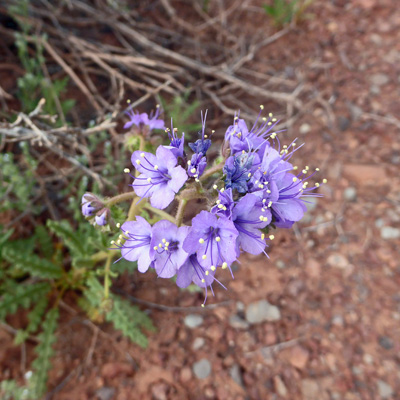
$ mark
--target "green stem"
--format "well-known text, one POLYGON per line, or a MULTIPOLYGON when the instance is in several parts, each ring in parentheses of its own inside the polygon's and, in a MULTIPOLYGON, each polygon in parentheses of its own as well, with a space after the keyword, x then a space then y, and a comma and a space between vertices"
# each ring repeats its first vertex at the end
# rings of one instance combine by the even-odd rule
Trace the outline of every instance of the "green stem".
POLYGON ((170 215, 164 211, 153 207, 149 204, 147 202, 144 206, 146 209, 160 216, 164 219, 168 220, 174 223, 176 223, 176 220, 170 215))
POLYGON ((132 199, 134 196, 135 198, 135 194, 132 190, 132 192, 129 192, 118 195, 109 199, 105 202, 105 206, 108 207, 121 202, 132 199))
POLYGON ((109 289, 111 284, 110 279, 110 269, 112 257, 113 257, 111 252, 107 257, 106 262, 104 276, 105 274, 104 287, 104 295, 105 299, 108 299, 109 297, 109 289))
POLYGON ((139 214, 141 209, 144 207, 147 202, 147 200, 146 198, 139 200, 141 199, 139 197, 135 197, 132 201, 128 214, 127 222, 128 221, 132 221, 135 216, 139 214))
POLYGON ((188 199, 181 199, 179 203, 178 209, 177 212, 175 219, 178 227, 181 226, 181 225, 183 221, 184 211, 188 201, 188 199))
POLYGON ((217 172, 223 169, 223 168, 225 164, 225 159, 224 162, 218 163, 220 164, 215 165, 209 169, 205 171, 201 177, 200 176, 200 181, 204 181, 205 180, 212 175, 217 172))

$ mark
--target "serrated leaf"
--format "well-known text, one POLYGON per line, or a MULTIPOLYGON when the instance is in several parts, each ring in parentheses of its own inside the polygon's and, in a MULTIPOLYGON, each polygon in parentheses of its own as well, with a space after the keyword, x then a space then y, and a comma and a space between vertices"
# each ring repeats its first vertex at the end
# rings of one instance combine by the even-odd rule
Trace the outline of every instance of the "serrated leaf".
POLYGON ((51 279, 56 279, 62 277, 62 270, 60 266, 53 263, 45 259, 43 259, 34 254, 30 254, 27 258, 26 254, 21 253, 7 247, 3 251, 3 256, 9 263, 34 277, 46 278, 51 279))
POLYGON ((47 225, 51 231, 61 239, 65 245, 69 249, 73 256, 80 256, 85 254, 84 246, 84 242, 80 240, 80 239, 76 234, 70 224, 67 220, 56 221, 52 220, 48 220, 47 225))
POLYGON ((42 225, 38 225, 35 229, 35 236, 38 246, 39 249, 41 253, 45 258, 50 259, 52 256, 54 252, 54 248, 51 236, 48 230, 42 225))
POLYGON ((13 314, 17 311, 19 307, 28 308, 33 303, 37 301, 48 293, 51 288, 50 284, 46 282, 40 282, 35 284, 25 285, 16 285, 13 288, 13 292, 9 292, 4 294, 0 302, 0 320, 2 320, 9 314, 13 314))
POLYGON ((51 358, 54 354, 53 345, 56 340, 55 332, 57 325, 57 321, 59 314, 59 310, 56 307, 48 312, 42 324, 42 331, 38 336, 40 343, 36 346, 35 351, 38 356, 32 363, 34 373, 31 379, 31 386, 38 399, 46 392, 46 388, 48 373, 51 367, 51 358))
POLYGON ((150 330, 155 329, 149 317, 137 307, 132 305, 131 303, 115 295, 112 296, 113 302, 113 306, 111 310, 106 313, 106 320, 113 323, 115 328, 121 330, 124 335, 137 344, 144 348, 147 346, 147 338, 141 331, 141 327, 147 328, 150 330))

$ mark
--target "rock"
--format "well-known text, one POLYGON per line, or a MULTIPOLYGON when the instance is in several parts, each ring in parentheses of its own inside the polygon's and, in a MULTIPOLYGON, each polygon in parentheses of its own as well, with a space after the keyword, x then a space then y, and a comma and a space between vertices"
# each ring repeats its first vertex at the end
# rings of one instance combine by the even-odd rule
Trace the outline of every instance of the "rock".
POLYGON ((236 304, 236 308, 237 312, 243 312, 245 310, 245 306, 243 302, 239 301, 236 304))
POLYGON ((344 321, 342 316, 340 315, 334 315, 331 320, 332 325, 336 326, 340 326, 340 327, 344 325, 344 321))
POLYGON ((276 265, 278 269, 282 269, 286 268, 286 264, 281 260, 277 260, 276 265))
POLYGON ((374 360, 372 356, 372 355, 369 354, 367 353, 363 355, 363 360, 366 364, 370 364, 370 365, 372 364, 374 360))
POLYGON ((320 392, 319 387, 316 381, 309 379, 305 379, 301 381, 301 392, 302 390, 303 399, 312 400, 320 400, 320 392))
POLYGON ((202 347, 203 347, 205 343, 205 339, 200 337, 199 337, 195 339, 193 343, 193 347, 192 345, 193 350, 198 350, 202 347))
POLYGON ((211 371, 211 363, 206 359, 204 358, 193 364, 193 371, 197 378, 201 379, 205 379, 206 378, 210 375, 211 371))
POLYGON ((159 383, 154 384, 151 388, 152 399, 155 400, 167 400, 168 385, 167 384, 163 382, 159 382, 159 383))
POLYGON ((386 184, 387 180, 386 175, 386 171, 384 167, 379 165, 350 164, 343 165, 343 174, 345 177, 361 186, 369 185, 371 184, 375 186, 378 185, 382 185, 386 184))
POLYGON ((345 200, 352 202, 356 200, 357 198, 357 192, 356 188, 352 187, 348 187, 344 190, 343 195, 345 200))
POLYGON ((300 346, 296 346, 290 349, 289 360, 290 364, 296 368, 300 369, 300 370, 304 369, 308 361, 309 357, 309 352, 304 348, 300 346))
POLYGON ((275 390, 279 396, 284 397, 286 397, 287 393, 287 389, 283 382, 281 378, 278 375, 273 378, 275 390))
POLYGON ((335 268, 345 269, 348 265, 348 260, 344 256, 339 253, 333 253, 328 257, 327 262, 331 267, 337 267, 335 268))
POLYGON ((391 386, 387 383, 381 380, 378 380, 377 382, 378 390, 380 397, 384 399, 389 398, 393 395, 393 390, 391 386))
POLYGON ((354 121, 358 120, 364 113, 362 109, 356 105, 350 102, 348 102, 346 103, 352 119, 354 121))
POLYGON ((232 328, 239 329, 244 329, 242 330, 248 329, 249 325, 247 322, 237 315, 236 314, 229 317, 229 323, 232 328))
POLYGON ((381 336, 378 338, 378 342, 380 346, 387 350, 388 350, 392 349, 394 345, 393 342, 390 337, 385 336, 381 336))
POLYGON ((191 380, 192 378, 192 373, 190 368, 188 367, 183 367, 180 372, 180 378, 181 382, 185 383, 191 380))
POLYGON ((377 74, 373 74, 370 78, 371 83, 374 85, 378 86, 382 86, 388 83, 389 82, 389 78, 386 74, 380 73, 375 73, 377 74))
POLYGON ((260 301, 254 302, 249 305, 246 310, 246 319, 250 324, 260 323, 266 321, 276 321, 281 319, 281 314, 279 308, 275 306, 270 304, 267 300, 261 300, 260 301))
POLYGON ((99 400, 112 400, 113 397, 115 393, 115 388, 111 387, 102 387, 96 391, 96 396, 97 396, 99 400))
POLYGON ((311 127, 308 123, 304 123, 300 126, 299 131, 302 134, 306 134, 310 132, 311 128, 311 127))
POLYGON ((339 116, 338 119, 338 125, 340 130, 342 131, 346 131, 349 127, 351 122, 350 122, 349 118, 343 116, 339 116))
POLYGON ((232 365, 229 372, 231 377, 238 385, 243 386, 243 382, 240 366, 236 363, 232 365))
POLYGON ((203 317, 199 315, 195 314, 188 314, 184 319, 184 325, 191 329, 199 327, 203 322, 203 317))
POLYGON ((377 228, 381 228, 383 227, 385 223, 384 219, 380 218, 379 218, 375 220, 375 225, 377 228))
POLYGON ((385 226, 381 228, 381 238, 385 240, 399 239, 400 237, 400 229, 388 226, 385 226))

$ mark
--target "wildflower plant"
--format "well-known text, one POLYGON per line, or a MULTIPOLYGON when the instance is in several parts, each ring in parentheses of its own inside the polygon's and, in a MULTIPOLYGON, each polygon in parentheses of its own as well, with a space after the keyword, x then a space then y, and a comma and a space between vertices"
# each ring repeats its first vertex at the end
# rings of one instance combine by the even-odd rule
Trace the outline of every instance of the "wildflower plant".
MULTIPOLYGON (((225 288, 217 278, 220 269, 228 269, 233 279, 232 264, 245 252, 256 255, 267 254, 268 245, 274 238, 273 229, 288 228, 301 219, 306 211, 306 197, 321 196, 315 192, 320 183, 309 185, 309 179, 314 176, 318 169, 311 173, 308 165, 300 170, 291 163, 292 156, 303 146, 296 146, 296 139, 288 145, 281 145, 278 135, 281 131, 277 130, 278 121, 271 113, 264 117, 263 105, 251 129, 245 120, 236 115, 232 124, 226 128, 219 156, 213 160, 209 155, 214 131, 209 132, 206 126, 207 112, 201 115, 201 129, 196 140, 191 141, 171 123, 171 128, 167 128, 161 118, 161 109, 150 115, 133 111, 127 113, 129 120, 124 127, 130 130, 130 134, 139 138, 140 148, 131 154, 131 166, 123 171, 130 176, 132 190, 103 201, 93 193, 86 193, 82 198, 82 214, 102 229, 119 229, 119 236, 111 241, 109 249, 118 264, 121 260, 137 263, 139 272, 144 273, 152 269, 159 278, 173 278, 181 289, 193 283, 205 290, 204 306, 209 288, 214 295, 213 286, 216 283, 225 288), (128 200, 131 204, 125 223, 115 223, 109 206, 128 200), (149 146, 155 131, 163 128, 165 141, 156 148, 149 146)), ((105 285, 110 285, 110 281, 106 279, 105 285)))

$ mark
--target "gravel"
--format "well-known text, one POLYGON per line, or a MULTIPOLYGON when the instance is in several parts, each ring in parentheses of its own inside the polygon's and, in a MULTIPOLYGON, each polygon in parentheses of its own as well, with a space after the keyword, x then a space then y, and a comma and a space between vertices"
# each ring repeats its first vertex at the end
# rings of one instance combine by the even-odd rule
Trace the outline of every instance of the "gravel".
POLYGON ((281 314, 279 308, 275 306, 270 304, 267 300, 261 300, 252 303, 247 307, 246 312, 246 319, 250 324, 254 324, 259 323, 266 321, 276 321, 281 319, 281 314))
POLYGON ((393 390, 391 386, 387 383, 381 380, 378 380, 377 382, 378 390, 380 397, 384 399, 389 398, 393 395, 393 390))
POLYGON ((196 377, 200 379, 204 379, 208 377, 210 375, 211 371, 211 365, 210 361, 204 358, 193 364, 193 371, 196 377))
POLYGON ((184 322, 185 326, 186 326, 191 329, 199 327, 203 322, 203 317, 199 315, 195 314, 190 314, 185 317, 184 322))
POLYGON ((353 187, 349 187, 345 189, 343 193, 345 201, 346 200, 352 202, 356 200, 357 198, 357 190, 353 187))
POLYGON ((381 238, 385 240, 399 239, 400 237, 400 229, 388 226, 385 226, 381 228, 381 238))
POLYGON ((231 315, 229 319, 229 323, 232 328, 245 330, 248 329, 249 325, 246 321, 237 315, 231 315))

